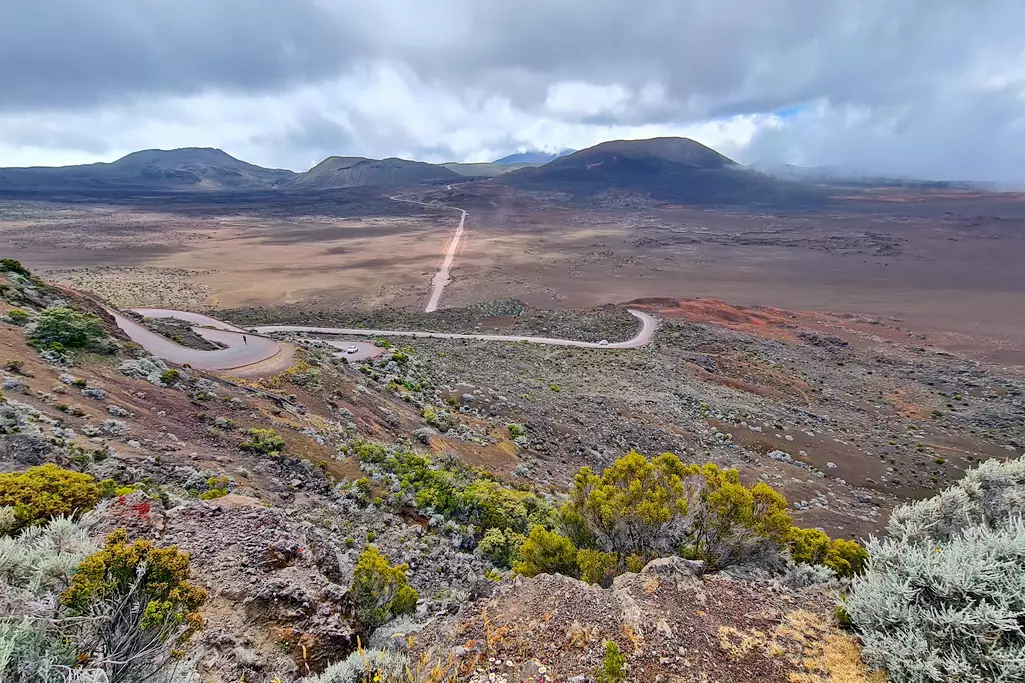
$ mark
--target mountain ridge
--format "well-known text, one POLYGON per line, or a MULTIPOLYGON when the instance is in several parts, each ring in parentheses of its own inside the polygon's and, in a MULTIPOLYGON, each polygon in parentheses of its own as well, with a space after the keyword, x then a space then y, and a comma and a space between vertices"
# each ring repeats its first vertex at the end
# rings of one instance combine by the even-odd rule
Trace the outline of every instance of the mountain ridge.
POLYGON ((170 150, 148 149, 130 153, 112 162, 53 167, 44 166, 0 168, 0 189, 40 190, 53 189, 103 189, 116 188, 139 189, 243 189, 272 186, 286 181, 296 175, 293 171, 282 169, 269 169, 240 160, 217 148, 186 147, 170 150))
POLYGON ((689 138, 660 137, 650 139, 608 141, 554 160, 542 166, 517 170, 502 176, 498 181, 527 189, 567 192, 579 199, 593 198, 609 191, 623 191, 664 201, 697 205, 725 204, 730 205, 751 204, 776 206, 820 204, 827 200, 824 192, 798 182, 773 177, 748 168, 710 148, 689 138))

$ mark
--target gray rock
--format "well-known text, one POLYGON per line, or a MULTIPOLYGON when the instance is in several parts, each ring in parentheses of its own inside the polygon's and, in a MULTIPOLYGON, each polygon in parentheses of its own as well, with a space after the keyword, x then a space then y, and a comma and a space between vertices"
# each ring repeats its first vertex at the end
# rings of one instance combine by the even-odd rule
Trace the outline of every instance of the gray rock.
POLYGON ((115 404, 108 404, 107 407, 107 412, 111 415, 115 417, 131 417, 131 412, 124 408, 115 404))
POLYGON ((705 570, 704 562, 697 560, 687 560, 674 555, 650 561, 641 571, 641 576, 650 576, 672 578, 680 576, 701 576, 705 570))

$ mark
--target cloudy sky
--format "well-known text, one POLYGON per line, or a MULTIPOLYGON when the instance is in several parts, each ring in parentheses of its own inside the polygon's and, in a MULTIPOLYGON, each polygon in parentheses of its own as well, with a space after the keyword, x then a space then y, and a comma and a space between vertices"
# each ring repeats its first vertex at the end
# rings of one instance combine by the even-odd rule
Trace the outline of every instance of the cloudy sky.
POLYGON ((1025 3, 1020 0, 168 0, 10 0, 0 4, 0 166, 49 165, 111 160, 135 149, 214 145, 255 164, 304 170, 329 154, 406 157, 431 161, 492 159, 518 150, 580 148, 608 139, 680 135, 692 137, 744 162, 769 161, 807 165, 836 164, 906 176, 1025 181, 1025 3))

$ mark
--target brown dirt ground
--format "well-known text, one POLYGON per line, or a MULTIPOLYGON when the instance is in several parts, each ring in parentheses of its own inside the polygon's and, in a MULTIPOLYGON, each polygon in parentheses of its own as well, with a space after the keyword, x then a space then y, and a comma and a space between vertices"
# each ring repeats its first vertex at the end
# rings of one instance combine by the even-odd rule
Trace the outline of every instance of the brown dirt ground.
MULTIPOLYGON (((1013 197, 965 192, 927 193, 891 188, 859 193, 853 200, 822 211, 781 213, 665 207, 618 208, 614 206, 570 204, 558 196, 511 194, 506 190, 469 182, 448 191, 422 190, 423 196, 468 208, 471 215, 442 306, 455 306, 512 296, 542 308, 571 308, 651 297, 719 299, 740 305, 867 315, 903 321, 897 329, 927 334, 937 348, 972 352, 992 362, 1025 365, 1025 282, 1019 275, 1025 247, 1025 203, 1013 197)), ((0 232, 8 255, 37 268, 91 268, 61 275, 68 281, 88 285, 118 302, 222 306, 269 305, 314 299, 361 308, 391 305, 416 309, 423 305, 452 226, 452 212, 404 204, 399 210, 382 196, 353 209, 350 218, 319 215, 270 216, 242 203, 232 215, 80 204, 0 203, 0 232)), ((762 309, 756 316, 736 324, 775 329, 772 309, 762 309)))

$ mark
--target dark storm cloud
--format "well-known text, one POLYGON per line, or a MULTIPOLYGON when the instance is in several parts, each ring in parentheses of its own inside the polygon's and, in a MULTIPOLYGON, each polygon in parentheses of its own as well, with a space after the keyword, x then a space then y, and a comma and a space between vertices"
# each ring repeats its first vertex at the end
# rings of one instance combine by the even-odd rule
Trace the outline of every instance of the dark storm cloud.
MULTIPOLYGON (((11 2, 0 5, 0 102, 7 107, 94 102, 106 97, 155 92, 189 93, 205 87, 249 91, 271 90, 338 74, 354 59, 392 59, 413 69, 425 78, 456 85, 496 87, 518 104, 539 105, 552 81, 576 79, 641 87, 653 81, 664 85, 678 115, 706 117, 776 109, 798 101, 826 96, 835 102, 862 101, 885 103, 921 95, 982 50, 1021 49, 1020 26, 1025 25, 1025 3, 995 1, 811 2, 804 0, 690 0, 645 0, 639 3, 617 0, 417 1, 217 0, 50 0, 43 2, 11 2)), ((651 118, 660 120, 667 112, 655 107, 651 118)))
POLYGON ((109 0, 18 0, 0 3, 0 153, 11 149, 21 159, 81 157, 98 149, 187 144, 198 136, 207 145, 222 137, 260 162, 302 168, 315 154, 418 154, 433 158, 476 158, 525 146, 565 147, 592 144, 605 137, 711 131, 708 141, 747 161, 771 159, 812 164, 867 164, 965 177, 1024 177, 1022 154, 1006 142, 1025 130, 1025 50, 1020 27, 1025 25, 1025 3, 1018 0, 820 0, 109 0), (771 114, 797 107, 802 113, 778 119, 771 114), (726 128, 702 128, 710 120, 731 122, 726 128))
POLYGON ((641 85, 652 80, 663 83, 679 114, 702 117, 775 110, 798 102, 826 97, 835 103, 893 104, 928 96, 984 52, 1006 55, 1022 53, 1021 26, 1025 26, 1025 3, 1003 0, 969 2, 926 0, 835 2, 808 2, 804 0, 717 0, 618 2, 587 0, 524 0, 513 3, 464 2, 473 30, 454 46, 464 55, 455 68, 449 55, 417 54, 417 60, 441 79, 455 69, 472 82, 488 69, 525 70, 541 77, 535 86, 563 77, 641 85))
POLYGON ((0 3, 0 108, 13 109, 47 106, 77 107, 111 99, 167 93, 188 94, 208 88, 251 91, 270 90, 334 74, 360 52, 359 36, 349 34, 341 17, 313 0, 297 0, 261 2, 250 0, 16 0, 0 3))

